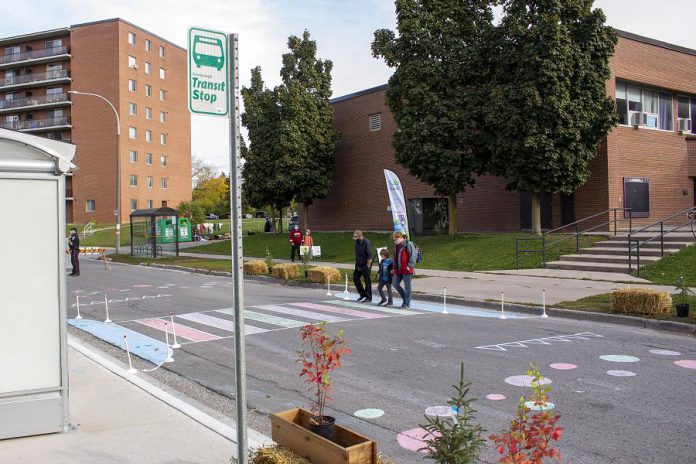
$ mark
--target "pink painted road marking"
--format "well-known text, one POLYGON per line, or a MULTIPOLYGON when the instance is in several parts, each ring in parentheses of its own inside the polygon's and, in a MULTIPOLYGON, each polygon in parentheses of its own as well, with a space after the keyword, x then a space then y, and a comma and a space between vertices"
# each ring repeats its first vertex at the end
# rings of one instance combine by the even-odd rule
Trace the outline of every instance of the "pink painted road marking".
POLYGON ((681 367, 689 369, 696 369, 696 360, 681 360, 679 361, 675 361, 674 364, 681 367))
MULTIPOLYGON (((175 323, 174 326, 176 331, 177 337, 185 338, 186 339, 197 342, 217 340, 221 338, 221 337, 179 324, 175 323)), ((164 332, 166 321, 159 319, 147 319, 145 320, 138 320, 137 322, 144 325, 164 332)), ((168 323, 167 330, 171 332, 171 323, 168 323)))
POLYGON ((348 315, 357 317, 370 319, 377 318, 389 317, 385 315, 365 312, 342 307, 333 307, 311 303, 291 303, 291 305, 305 308, 310 309, 325 311, 333 313, 348 315))
POLYGON ((438 435, 433 435, 421 428, 417 428, 402 432, 397 435, 397 441, 401 447, 410 451, 417 452, 426 453, 427 443, 424 441, 438 435))

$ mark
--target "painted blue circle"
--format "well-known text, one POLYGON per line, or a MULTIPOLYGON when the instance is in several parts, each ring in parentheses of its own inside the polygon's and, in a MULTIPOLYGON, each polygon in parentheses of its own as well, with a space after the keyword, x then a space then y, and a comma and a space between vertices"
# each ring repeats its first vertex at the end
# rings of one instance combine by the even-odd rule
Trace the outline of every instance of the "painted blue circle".
POLYGON ((551 402, 549 402, 544 405, 537 405, 532 401, 527 401, 526 403, 525 401, 525 406, 529 409, 533 411, 538 411, 551 410, 555 408, 555 404, 551 402))

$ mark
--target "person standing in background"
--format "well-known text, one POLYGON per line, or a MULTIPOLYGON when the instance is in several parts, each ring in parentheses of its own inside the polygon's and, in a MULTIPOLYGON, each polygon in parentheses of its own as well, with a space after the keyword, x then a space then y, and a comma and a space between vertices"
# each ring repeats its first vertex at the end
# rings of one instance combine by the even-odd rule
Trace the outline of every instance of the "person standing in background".
POLYGON ((69 250, 71 259, 72 271, 69 276, 80 276, 79 257, 79 251, 80 245, 79 234, 77 233, 77 229, 73 227, 70 230, 70 236, 68 240, 69 244, 69 250))
POLYGON ((295 255, 297 254, 298 259, 301 259, 300 248, 303 242, 303 233, 299 230, 299 226, 295 225, 289 233, 289 239, 291 246, 291 262, 295 262, 295 255))

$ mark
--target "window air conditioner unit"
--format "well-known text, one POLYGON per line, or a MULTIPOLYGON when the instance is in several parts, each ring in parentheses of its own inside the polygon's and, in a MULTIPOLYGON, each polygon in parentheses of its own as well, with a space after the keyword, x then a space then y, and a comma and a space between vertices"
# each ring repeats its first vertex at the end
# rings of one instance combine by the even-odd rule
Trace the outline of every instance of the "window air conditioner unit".
POLYGON ((691 132, 691 127, 692 119, 680 118, 678 120, 678 128, 681 133, 691 132))
POLYGON ((647 124, 647 114, 645 113, 632 113, 631 116, 631 125, 635 127, 644 126, 647 124))
POLYGON ((129 68, 131 68, 135 70, 139 69, 138 68, 138 65, 137 64, 133 64, 129 66, 131 67, 129 68))

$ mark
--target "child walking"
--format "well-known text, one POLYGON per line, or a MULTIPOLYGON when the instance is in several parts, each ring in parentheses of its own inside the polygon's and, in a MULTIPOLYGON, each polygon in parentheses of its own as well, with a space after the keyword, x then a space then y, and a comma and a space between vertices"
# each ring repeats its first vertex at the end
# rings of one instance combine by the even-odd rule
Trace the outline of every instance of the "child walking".
POLYGON ((378 274, 378 290, 381 300, 378 304, 380 306, 389 306, 393 305, 392 294, 393 262, 386 248, 380 251, 380 258, 378 274), (387 286, 387 298, 385 298, 384 287, 387 286))

